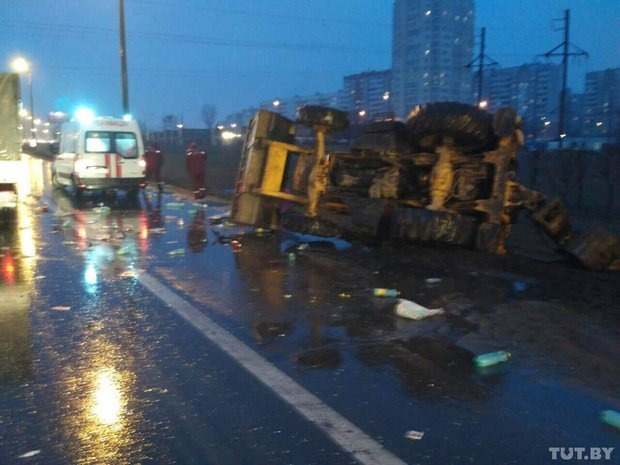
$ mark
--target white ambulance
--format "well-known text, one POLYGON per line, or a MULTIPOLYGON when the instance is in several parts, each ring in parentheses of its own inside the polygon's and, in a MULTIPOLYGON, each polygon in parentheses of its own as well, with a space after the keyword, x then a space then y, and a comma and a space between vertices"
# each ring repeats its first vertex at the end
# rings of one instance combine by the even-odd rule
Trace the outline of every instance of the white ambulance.
POLYGON ((72 186, 77 196, 87 189, 123 189, 132 194, 138 193, 139 188, 144 187, 145 173, 144 147, 138 124, 133 120, 100 117, 63 123, 59 151, 54 161, 52 169, 53 183, 57 187, 72 186))

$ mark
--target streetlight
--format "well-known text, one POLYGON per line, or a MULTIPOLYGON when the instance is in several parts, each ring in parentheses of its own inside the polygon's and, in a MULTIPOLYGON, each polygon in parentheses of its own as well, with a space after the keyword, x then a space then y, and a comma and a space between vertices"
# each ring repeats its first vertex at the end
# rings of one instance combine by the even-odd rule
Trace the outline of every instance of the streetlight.
MULTIPOLYGON (((34 118, 34 104, 33 95, 32 72, 32 68, 29 62, 25 58, 21 57, 17 57, 11 61, 11 67, 13 71, 19 74, 27 74, 28 78, 29 85, 30 101, 30 115, 34 118)), ((34 128, 31 124, 31 130, 34 128)))

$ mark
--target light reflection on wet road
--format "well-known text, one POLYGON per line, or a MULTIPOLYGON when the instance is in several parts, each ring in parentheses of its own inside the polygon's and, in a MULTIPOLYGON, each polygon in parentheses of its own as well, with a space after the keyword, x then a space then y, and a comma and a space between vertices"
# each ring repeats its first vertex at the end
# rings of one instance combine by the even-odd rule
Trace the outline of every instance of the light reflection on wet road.
POLYGON ((33 182, 27 205, 22 203, 16 222, 1 230, 0 377, 1 463, 123 463, 306 464, 349 463, 353 460, 142 288, 132 274, 141 268, 161 279, 221 325, 408 463, 549 463, 549 446, 617 446, 619 434, 600 425, 597 414, 605 408, 617 408, 619 312, 612 303, 620 301, 618 276, 594 275, 560 265, 484 256, 472 252, 408 247, 373 249, 322 241, 307 244, 307 238, 291 235, 260 235, 241 228, 209 224, 208 216, 224 213, 228 206, 214 204, 204 209, 189 202, 180 210, 175 195, 151 193, 139 203, 95 197, 78 206, 67 193, 49 190, 48 165, 32 160, 33 182), (417 322, 399 319, 392 312, 394 301, 369 296, 374 286, 400 288, 405 298, 446 308, 446 316, 417 322), (483 374, 472 367, 473 354, 503 348, 514 352, 509 364, 483 374), (406 440, 403 433, 412 429, 426 432, 421 441, 406 440), (240 246, 230 247, 231 237, 241 234, 240 246), (95 209, 101 201, 112 208, 110 212, 95 209), (428 277, 442 278, 439 284, 427 284, 428 277))

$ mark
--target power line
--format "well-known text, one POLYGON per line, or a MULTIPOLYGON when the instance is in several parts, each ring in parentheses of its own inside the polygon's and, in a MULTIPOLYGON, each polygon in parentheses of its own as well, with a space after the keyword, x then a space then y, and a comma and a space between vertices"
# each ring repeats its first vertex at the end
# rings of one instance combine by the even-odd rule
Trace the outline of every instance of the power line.
MULTIPOLYGON (((205 44, 219 46, 272 49, 277 49, 289 51, 322 52, 351 53, 361 53, 371 55, 384 55, 390 51, 386 49, 375 49, 317 44, 308 44, 277 42, 267 42, 233 39, 222 39, 210 37, 176 34, 136 31, 138 32, 127 32, 127 36, 141 39, 174 41, 197 44, 205 44)), ((116 35, 117 31, 114 29, 76 26, 53 23, 38 23, 14 21, 4 22, 4 26, 22 31, 24 27, 29 27, 28 34, 46 34, 71 35, 75 33, 91 35, 110 34, 116 35)))
POLYGON ((465 68, 472 68, 478 62, 478 96, 477 103, 479 107, 482 100, 483 87, 484 75, 484 70, 486 66, 492 67, 498 65, 498 62, 491 58, 487 56, 485 52, 486 38, 486 27, 481 28, 480 52, 478 56, 471 62, 465 68))
POLYGON ((392 26, 392 22, 378 22, 359 20, 331 18, 325 18, 297 15, 284 15, 245 11, 208 7, 196 5, 179 5, 179 3, 169 3, 160 1, 146 0, 132 0, 131 3, 144 4, 154 6, 159 6, 168 7, 176 9, 180 7, 188 9, 197 10, 208 11, 212 13, 220 13, 241 16, 247 16, 253 19, 260 17, 283 20, 306 21, 353 25, 364 25, 388 27, 392 26))

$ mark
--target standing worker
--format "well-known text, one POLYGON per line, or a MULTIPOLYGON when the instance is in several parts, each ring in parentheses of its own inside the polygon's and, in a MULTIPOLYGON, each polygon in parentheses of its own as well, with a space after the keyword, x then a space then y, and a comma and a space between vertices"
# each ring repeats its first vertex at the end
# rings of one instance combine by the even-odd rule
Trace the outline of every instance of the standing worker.
POLYGON ((164 155, 157 143, 150 143, 144 157, 146 164, 146 171, 145 176, 147 181, 155 181, 157 184, 159 192, 163 190, 163 184, 161 180, 161 169, 164 163, 164 155))
POLYGON ((186 168, 192 181, 192 187, 194 192, 194 196, 196 200, 204 198, 206 193, 205 184, 207 153, 203 150, 199 149, 196 143, 191 143, 186 153, 186 168))

